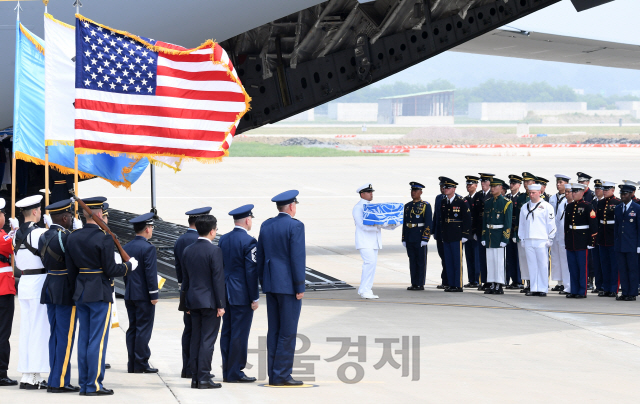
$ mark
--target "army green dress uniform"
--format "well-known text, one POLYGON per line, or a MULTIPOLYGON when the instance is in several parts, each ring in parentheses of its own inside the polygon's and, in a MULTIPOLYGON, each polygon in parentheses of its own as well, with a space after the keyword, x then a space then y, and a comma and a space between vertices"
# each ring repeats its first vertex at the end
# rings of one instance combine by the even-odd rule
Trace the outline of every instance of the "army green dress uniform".
MULTIPOLYGON (((513 203, 501 195, 488 199, 485 203, 484 208, 481 244, 486 248, 487 258, 487 281, 492 283, 491 287, 485 290, 485 294, 504 294, 502 287, 505 282, 505 268, 504 264, 505 254, 505 248, 510 240, 512 219, 513 203)), ((491 186, 502 186, 503 181, 494 177, 491 182, 491 186)))
MULTIPOLYGON (((424 290, 426 274, 427 250, 427 244, 431 236, 432 220, 432 210, 431 206, 428 202, 420 200, 416 202, 412 201, 404 205, 404 214, 402 232, 402 242, 406 249, 409 260, 411 280, 411 286, 406 289, 411 290, 424 290)), ((423 189, 425 185, 415 182, 410 182, 411 189, 423 189)))
MULTIPOLYGON (((486 248, 481 245, 482 227, 484 205, 487 200, 491 198, 491 193, 480 190, 474 196, 474 211, 472 211, 472 237, 477 241, 478 261, 479 267, 476 267, 476 274, 480 273, 476 279, 479 283, 478 290, 484 290, 488 287, 487 280, 487 267, 486 248)), ((491 181, 494 175, 495 174, 483 173, 479 173, 481 182, 484 181, 491 181)))

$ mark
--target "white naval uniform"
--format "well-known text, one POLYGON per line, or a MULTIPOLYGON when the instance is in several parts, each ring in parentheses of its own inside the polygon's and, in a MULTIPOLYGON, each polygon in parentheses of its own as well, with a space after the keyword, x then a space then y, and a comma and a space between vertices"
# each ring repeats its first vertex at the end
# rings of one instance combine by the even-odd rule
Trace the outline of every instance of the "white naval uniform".
POLYGON ((371 202, 361 198, 359 202, 354 207, 352 213, 356 228, 355 233, 355 247, 360 253, 362 259, 363 259, 361 280, 358 292, 359 294, 372 293, 372 289, 375 273, 378 253, 378 249, 382 249, 381 234, 381 229, 375 226, 363 225, 364 205, 371 202))
MULTIPOLYGON (((50 372, 49 357, 49 347, 50 329, 46 305, 40 303, 43 285, 47 274, 22 275, 18 285, 18 299, 20 306, 21 315, 20 319, 18 372, 24 373, 22 381, 33 384, 45 379, 32 374, 50 372)), ((15 254, 16 267, 20 270, 40 269, 44 267, 39 256, 33 254, 23 246, 15 254)), ((23 244, 29 244, 37 250, 40 236, 48 230, 44 228, 35 228, 27 237, 23 244)), ((31 223, 30 227, 35 224, 31 223)))
POLYGON ((551 280, 556 281, 565 286, 565 290, 567 289, 566 284, 570 283, 568 276, 569 273, 568 266, 567 256, 565 248, 564 233, 564 214, 567 204, 566 196, 555 194, 550 199, 550 203, 554 209, 557 230, 552 247, 550 248, 551 270, 551 280))
POLYGON ((520 212, 518 236, 521 240, 525 251, 530 283, 530 292, 548 292, 548 276, 549 254, 546 243, 554 239, 556 234, 556 226, 554 210, 550 204, 541 198, 539 204, 535 204, 531 200, 523 205, 520 212), (533 212, 528 212, 532 208, 533 212))

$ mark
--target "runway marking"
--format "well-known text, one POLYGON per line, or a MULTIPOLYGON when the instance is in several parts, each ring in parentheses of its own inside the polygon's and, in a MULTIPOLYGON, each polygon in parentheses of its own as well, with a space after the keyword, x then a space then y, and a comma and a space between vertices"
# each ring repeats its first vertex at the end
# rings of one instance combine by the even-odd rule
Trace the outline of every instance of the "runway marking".
POLYGON ((620 313, 597 312, 581 311, 558 310, 548 309, 534 309, 518 307, 487 306, 481 305, 458 304, 450 303, 409 302, 397 301, 389 301, 365 299, 347 299, 325 298, 319 298, 305 297, 305 300, 343 301, 348 302, 371 303, 377 303, 413 305, 434 306, 469 308, 494 309, 503 310, 535 312, 548 313, 574 314, 610 316, 629 317, 640 317, 640 314, 620 313))

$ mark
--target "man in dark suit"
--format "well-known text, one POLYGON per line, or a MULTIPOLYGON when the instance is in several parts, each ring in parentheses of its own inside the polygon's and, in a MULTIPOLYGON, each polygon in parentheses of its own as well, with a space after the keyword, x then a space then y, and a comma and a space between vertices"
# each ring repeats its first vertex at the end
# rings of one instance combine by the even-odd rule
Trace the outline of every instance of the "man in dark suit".
POLYGON ((190 368, 190 344, 192 332, 191 316, 186 309, 184 302, 184 292, 181 288, 183 279, 182 260, 182 256, 184 249, 198 240, 198 234, 195 225, 196 219, 200 216, 209 214, 211 207, 204 207, 191 210, 185 213, 188 217, 188 221, 189 227, 186 232, 177 239, 174 245, 174 252, 176 276, 178 281, 180 292, 180 299, 179 310, 184 312, 183 317, 184 328, 182 336, 182 353, 183 365, 181 373, 181 378, 185 378, 192 379, 190 368))
POLYGON ((639 281, 638 266, 638 254, 640 254, 640 205, 632 201, 633 193, 637 188, 630 185, 620 185, 620 195, 621 203, 614 208, 615 217, 614 230, 614 247, 616 254, 622 294, 615 299, 619 301, 635 301, 638 294, 638 285, 639 281))
POLYGON ((305 231, 303 223, 295 219, 298 190, 290 190, 275 196, 271 201, 276 203, 279 213, 275 218, 269 219, 262 224, 258 240, 257 265, 260 282, 267 298, 268 330, 267 340, 269 385, 290 386, 303 385, 301 381, 294 380, 291 376, 293 365, 298 322, 301 309, 301 300, 304 296, 306 259, 305 244, 305 231))
POLYGON ((259 304, 258 278, 256 264, 257 240, 247 233, 251 231, 254 205, 248 204, 228 212, 233 217, 235 226, 232 231, 220 237, 218 244, 223 253, 226 291, 227 298, 221 336, 220 347, 222 357, 223 381, 231 383, 246 383, 255 382, 256 378, 246 376, 243 371, 247 362, 248 342, 253 315, 259 304))
POLYGON ((129 326, 126 333, 126 342, 128 354, 128 373, 157 373, 158 369, 152 368, 149 364, 150 353, 149 344, 152 333, 155 315, 155 306, 158 301, 159 290, 157 272, 157 258, 156 249, 148 240, 153 236, 153 223, 154 213, 150 212, 129 220, 133 227, 136 237, 124 246, 124 249, 130 257, 135 257, 140 265, 137 271, 128 274, 124 277, 125 283, 125 294, 124 299, 129 321, 129 326))
POLYGON ((105 370, 105 358, 108 340, 114 282, 113 277, 124 276, 131 271, 135 270, 138 264, 136 259, 132 257, 128 262, 116 264, 114 254, 115 246, 112 237, 104 232, 92 218, 92 214, 102 218, 104 197, 82 199, 91 212, 84 211, 86 225, 67 236, 67 247, 65 253, 65 259, 69 275, 76 278, 74 296, 79 323, 78 344, 78 371, 81 396, 114 395, 113 391, 102 386, 105 370))
POLYGON ((211 215, 202 215, 197 218, 195 225, 199 236, 198 240, 186 248, 182 255, 183 281, 182 288, 185 294, 185 304, 191 315, 192 327, 192 332, 190 356, 192 379, 191 388, 204 389, 220 388, 221 384, 213 382, 210 376, 212 357, 220 325, 220 321, 225 312, 226 304, 224 278, 223 255, 221 249, 212 243, 216 235, 217 227, 217 219, 211 215))
POLYGON ((70 384, 71 374, 71 366, 70 362, 75 336, 75 331, 77 322, 76 309, 73 299, 75 279, 69 275, 65 261, 65 251, 68 237, 73 221, 73 215, 71 211, 71 201, 67 198, 46 207, 52 221, 47 231, 41 235, 38 245, 40 257, 47 272, 47 276, 42 289, 41 304, 46 304, 51 332, 49 342, 49 360, 51 367, 51 371, 49 375, 47 391, 53 393, 77 393, 81 389, 70 384))

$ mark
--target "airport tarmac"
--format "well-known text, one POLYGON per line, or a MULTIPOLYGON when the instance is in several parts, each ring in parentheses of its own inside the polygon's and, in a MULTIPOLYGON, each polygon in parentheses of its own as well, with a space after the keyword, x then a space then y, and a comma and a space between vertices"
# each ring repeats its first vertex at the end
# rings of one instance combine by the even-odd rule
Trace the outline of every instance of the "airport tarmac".
MULTIPOLYGON (((619 302, 590 294, 587 300, 570 300, 551 292, 546 298, 528 297, 511 290, 498 297, 475 291, 451 294, 435 289, 442 269, 432 241, 429 246, 426 291, 408 292, 408 260, 400 241, 400 229, 383 232, 383 249, 380 253, 373 291, 381 297, 376 302, 360 299, 355 290, 306 293, 300 320, 298 347, 302 364, 307 366, 310 388, 264 388, 265 380, 249 385, 223 383, 221 390, 191 390, 188 380, 179 378, 181 367, 180 341, 182 319, 177 300, 165 299, 158 304, 151 348, 151 364, 161 370, 158 375, 127 374, 124 332, 128 326, 123 300, 118 300, 120 328, 112 329, 107 357, 113 368, 106 373, 105 386, 115 390, 115 395, 98 400, 121 403, 195 403, 217 400, 229 403, 295 401, 308 403, 343 402, 519 402, 592 402, 635 397, 640 361, 640 302, 619 302), (341 337, 354 343, 346 355, 335 358, 341 350, 341 337), (347 366, 344 379, 362 375, 360 383, 345 383, 337 374, 347 366), (364 349, 358 357, 358 336, 364 349), (353 369, 361 365, 361 375, 353 369)), ((604 180, 640 179, 635 167, 640 153, 634 150, 595 149, 536 150, 534 155, 496 155, 490 150, 478 150, 473 153, 442 150, 416 156, 374 156, 327 158, 228 158, 218 166, 186 162, 178 175, 167 169, 157 169, 157 209, 163 220, 185 223, 184 211, 208 204, 219 221, 219 233, 229 232, 234 224, 225 213, 246 202, 256 204, 253 235, 257 236, 260 223, 277 213, 269 198, 286 189, 300 189, 297 218, 306 224, 307 266, 358 286, 361 260, 354 246, 354 226, 350 211, 358 199, 356 188, 363 183, 374 184, 374 202, 408 202, 409 181, 420 181, 428 187, 422 198, 432 203, 438 190, 437 176, 446 175, 460 182, 464 194, 464 175, 490 172, 503 179, 509 174, 528 171, 552 180, 555 173, 574 175, 578 170, 604 180)), ((114 208, 142 214, 150 209, 148 172, 127 192, 96 179, 80 184, 80 196, 106 195, 114 208)), ((245 373, 263 379, 266 365, 260 346, 267 331, 266 310, 263 297, 251 330, 249 362, 254 366, 245 373)), ((1 388, 3 402, 67 403, 82 400, 79 396, 19 390, 15 388, 1 388)), ((13 348, 9 375, 17 379, 19 310, 17 306, 11 342, 13 348)), ((221 380, 219 350, 217 344, 212 367, 216 382, 221 380)), ((72 362, 72 384, 78 384, 75 351, 72 362)), ((301 378, 299 366, 293 377, 301 378)), ((555 192, 553 183, 547 192, 555 192)))

